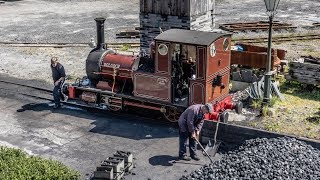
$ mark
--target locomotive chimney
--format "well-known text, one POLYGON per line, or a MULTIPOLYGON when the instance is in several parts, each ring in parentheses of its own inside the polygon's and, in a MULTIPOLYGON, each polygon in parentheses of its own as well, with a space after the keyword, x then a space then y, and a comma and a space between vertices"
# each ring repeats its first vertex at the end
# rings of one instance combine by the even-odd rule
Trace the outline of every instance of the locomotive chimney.
POLYGON ((97 45, 96 49, 100 49, 101 50, 105 49, 105 45, 104 30, 104 23, 106 19, 104 18, 95 18, 97 29, 97 45))

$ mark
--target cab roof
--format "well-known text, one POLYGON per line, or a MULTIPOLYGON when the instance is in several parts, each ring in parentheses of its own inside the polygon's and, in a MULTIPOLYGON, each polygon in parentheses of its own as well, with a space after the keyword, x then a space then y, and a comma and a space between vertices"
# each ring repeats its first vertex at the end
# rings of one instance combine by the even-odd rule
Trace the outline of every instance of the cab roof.
POLYGON ((178 42, 176 43, 188 44, 201 45, 210 46, 213 42, 222 37, 229 37, 232 35, 228 34, 212 32, 207 32, 190 30, 178 29, 170 29, 158 35, 155 39, 157 41, 178 42))

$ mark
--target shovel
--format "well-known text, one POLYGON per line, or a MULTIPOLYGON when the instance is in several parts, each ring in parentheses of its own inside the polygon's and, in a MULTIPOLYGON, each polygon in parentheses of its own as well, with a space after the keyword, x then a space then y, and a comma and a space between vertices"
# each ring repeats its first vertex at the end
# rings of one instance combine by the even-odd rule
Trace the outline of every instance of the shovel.
POLYGON ((215 157, 216 154, 220 145, 221 145, 222 141, 217 140, 217 135, 219 127, 219 121, 217 121, 217 125, 216 126, 214 139, 213 141, 214 141, 212 144, 212 139, 211 138, 203 151, 203 154, 208 156, 208 153, 206 152, 212 152, 212 157, 215 157))
POLYGON ((201 148, 208 158, 209 158, 212 164, 214 162, 211 158, 207 152, 198 140, 199 139, 195 138, 194 139, 197 143, 198 144, 199 144, 201 148))
POLYGON ((210 139, 205 149, 207 151, 213 152, 212 153, 213 158, 217 153, 220 145, 222 141, 217 140, 218 131, 219 127, 219 123, 220 124, 218 120, 217 123, 216 130, 214 134, 214 138, 213 141, 214 141, 212 144, 212 139, 210 139))

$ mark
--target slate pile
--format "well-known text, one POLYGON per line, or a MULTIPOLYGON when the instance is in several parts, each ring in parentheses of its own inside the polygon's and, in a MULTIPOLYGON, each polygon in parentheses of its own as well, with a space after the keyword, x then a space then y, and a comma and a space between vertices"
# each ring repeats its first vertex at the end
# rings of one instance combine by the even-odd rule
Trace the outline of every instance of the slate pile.
POLYGON ((183 176, 180 180, 190 180, 229 179, 291 179, 299 179, 320 180, 320 150, 316 149, 302 141, 287 137, 283 137, 279 138, 275 138, 271 139, 261 138, 249 140, 247 141, 235 151, 229 152, 224 155, 221 160, 209 165, 206 165, 187 176, 183 176))

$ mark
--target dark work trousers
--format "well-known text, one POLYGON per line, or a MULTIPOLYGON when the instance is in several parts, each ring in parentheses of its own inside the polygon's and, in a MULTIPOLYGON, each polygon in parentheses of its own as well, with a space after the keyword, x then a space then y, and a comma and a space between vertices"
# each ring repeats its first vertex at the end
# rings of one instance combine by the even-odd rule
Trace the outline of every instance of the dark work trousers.
POLYGON ((189 146, 190 156, 192 156, 196 155, 196 145, 197 145, 195 140, 191 137, 192 134, 187 131, 185 132, 181 132, 179 129, 179 155, 180 157, 184 155, 186 155, 186 149, 188 140, 189 138, 189 146))
POLYGON ((60 105, 61 90, 61 83, 62 85, 61 81, 57 86, 54 87, 53 92, 54 102, 56 105, 60 105))

